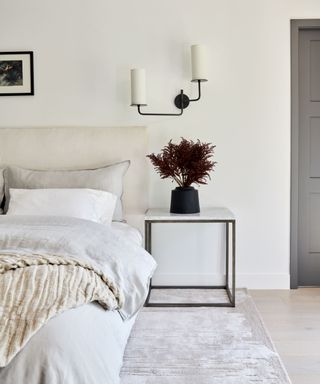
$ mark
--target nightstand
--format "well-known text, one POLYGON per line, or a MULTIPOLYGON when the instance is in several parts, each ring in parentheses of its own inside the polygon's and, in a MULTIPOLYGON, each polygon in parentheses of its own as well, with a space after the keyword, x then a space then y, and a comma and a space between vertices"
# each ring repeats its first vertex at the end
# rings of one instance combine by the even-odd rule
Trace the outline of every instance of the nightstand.
POLYGON ((196 214, 171 214, 167 209, 148 209, 145 215, 145 249, 152 254, 152 225, 159 223, 164 223, 168 224, 177 223, 194 223, 201 224, 206 223, 221 224, 225 225, 225 243, 226 247, 225 258, 225 284, 220 286, 177 286, 173 285, 167 286, 152 285, 152 280, 150 283, 149 292, 144 306, 155 307, 235 307, 235 290, 236 268, 235 254, 236 242, 236 221, 232 212, 228 208, 212 207, 202 209, 200 213, 196 214), (228 298, 228 302, 150 302, 150 297, 152 289, 211 289, 221 289, 225 290, 228 298))

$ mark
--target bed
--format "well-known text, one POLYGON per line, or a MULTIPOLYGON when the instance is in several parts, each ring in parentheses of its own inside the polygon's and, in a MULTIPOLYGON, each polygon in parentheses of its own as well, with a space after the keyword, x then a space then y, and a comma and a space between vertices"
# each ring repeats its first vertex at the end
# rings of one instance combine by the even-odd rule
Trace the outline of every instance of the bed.
MULTIPOLYGON (((13 188, 7 215, 0 215, 0 270, 12 273, 0 286, 2 297, 7 296, 13 303, 8 316, 8 303, 3 300, 0 313, 6 321, 1 323, 12 331, 0 334, 0 383, 5 384, 18 383, 39 384, 72 383, 83 384, 118 384, 125 346, 137 314, 143 303, 148 290, 148 284, 155 268, 155 261, 143 250, 140 232, 147 199, 145 162, 146 144, 145 127, 89 128, 84 127, 62 128, 22 128, 0 129, 0 169, 10 165, 39 171, 96 169, 109 164, 118 164, 129 159, 131 163, 124 180, 123 217, 111 217, 109 224, 91 221, 83 217, 65 217, 58 212, 56 216, 30 215, 26 204, 27 214, 17 214, 9 214, 16 201, 13 188), (51 290, 51 281, 56 285, 51 290), (12 316, 14 310, 19 314, 12 316), (61 287, 61 292, 55 287, 61 287)), ((26 190, 26 197, 33 193, 29 185, 26 190)), ((34 175, 27 175, 25 180, 30 181, 34 175)), ((35 202, 41 200, 37 191, 35 202)), ((61 195, 64 203, 67 197, 61 195)))

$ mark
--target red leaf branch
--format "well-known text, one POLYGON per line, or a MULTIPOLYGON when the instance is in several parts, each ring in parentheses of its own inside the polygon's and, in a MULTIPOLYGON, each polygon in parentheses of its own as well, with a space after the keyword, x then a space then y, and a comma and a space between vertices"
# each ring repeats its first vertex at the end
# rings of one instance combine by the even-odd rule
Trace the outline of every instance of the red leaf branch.
POLYGON ((172 143, 172 140, 162 149, 160 153, 156 155, 153 153, 147 156, 150 160, 162 179, 170 178, 174 181, 181 187, 187 187, 193 184, 206 184, 210 178, 210 172, 214 169, 216 162, 211 160, 214 154, 215 147, 210 143, 203 143, 198 140, 196 142, 182 138, 179 144, 172 143))

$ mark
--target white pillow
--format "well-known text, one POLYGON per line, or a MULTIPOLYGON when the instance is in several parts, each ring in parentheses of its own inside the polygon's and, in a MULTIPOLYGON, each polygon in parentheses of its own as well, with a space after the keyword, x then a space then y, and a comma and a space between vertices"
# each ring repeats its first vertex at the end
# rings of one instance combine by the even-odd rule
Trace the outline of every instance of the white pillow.
POLYGON ((91 189, 78 189, 74 188, 70 189, 18 189, 10 188, 10 200, 7 215, 23 215, 58 216, 67 216, 85 219, 106 224, 110 224, 114 213, 117 197, 109 192, 91 189))

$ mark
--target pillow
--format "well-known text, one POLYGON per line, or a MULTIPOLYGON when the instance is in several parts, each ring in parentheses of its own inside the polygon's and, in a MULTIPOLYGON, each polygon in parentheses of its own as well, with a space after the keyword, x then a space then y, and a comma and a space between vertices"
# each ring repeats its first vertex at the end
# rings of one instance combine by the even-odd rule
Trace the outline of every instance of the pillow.
POLYGON ((6 168, 4 173, 5 187, 5 203, 4 212, 7 212, 10 197, 9 188, 28 189, 70 188, 84 188, 95 189, 110 192, 118 197, 113 218, 114 221, 123 221, 122 204, 121 200, 123 191, 123 179, 131 161, 125 161, 104 167, 90 170, 50 170, 46 171, 32 170, 15 167, 10 167, 6 168))
POLYGON ((3 176, 4 169, 0 169, 0 214, 4 213, 3 212, 2 207, 3 207, 2 203, 3 205, 4 191, 4 174, 3 176))
POLYGON ((111 224, 117 198, 116 196, 108 192, 89 189, 10 189, 10 200, 7 215, 24 215, 47 216, 65 216, 85 219, 106 224, 111 224))

